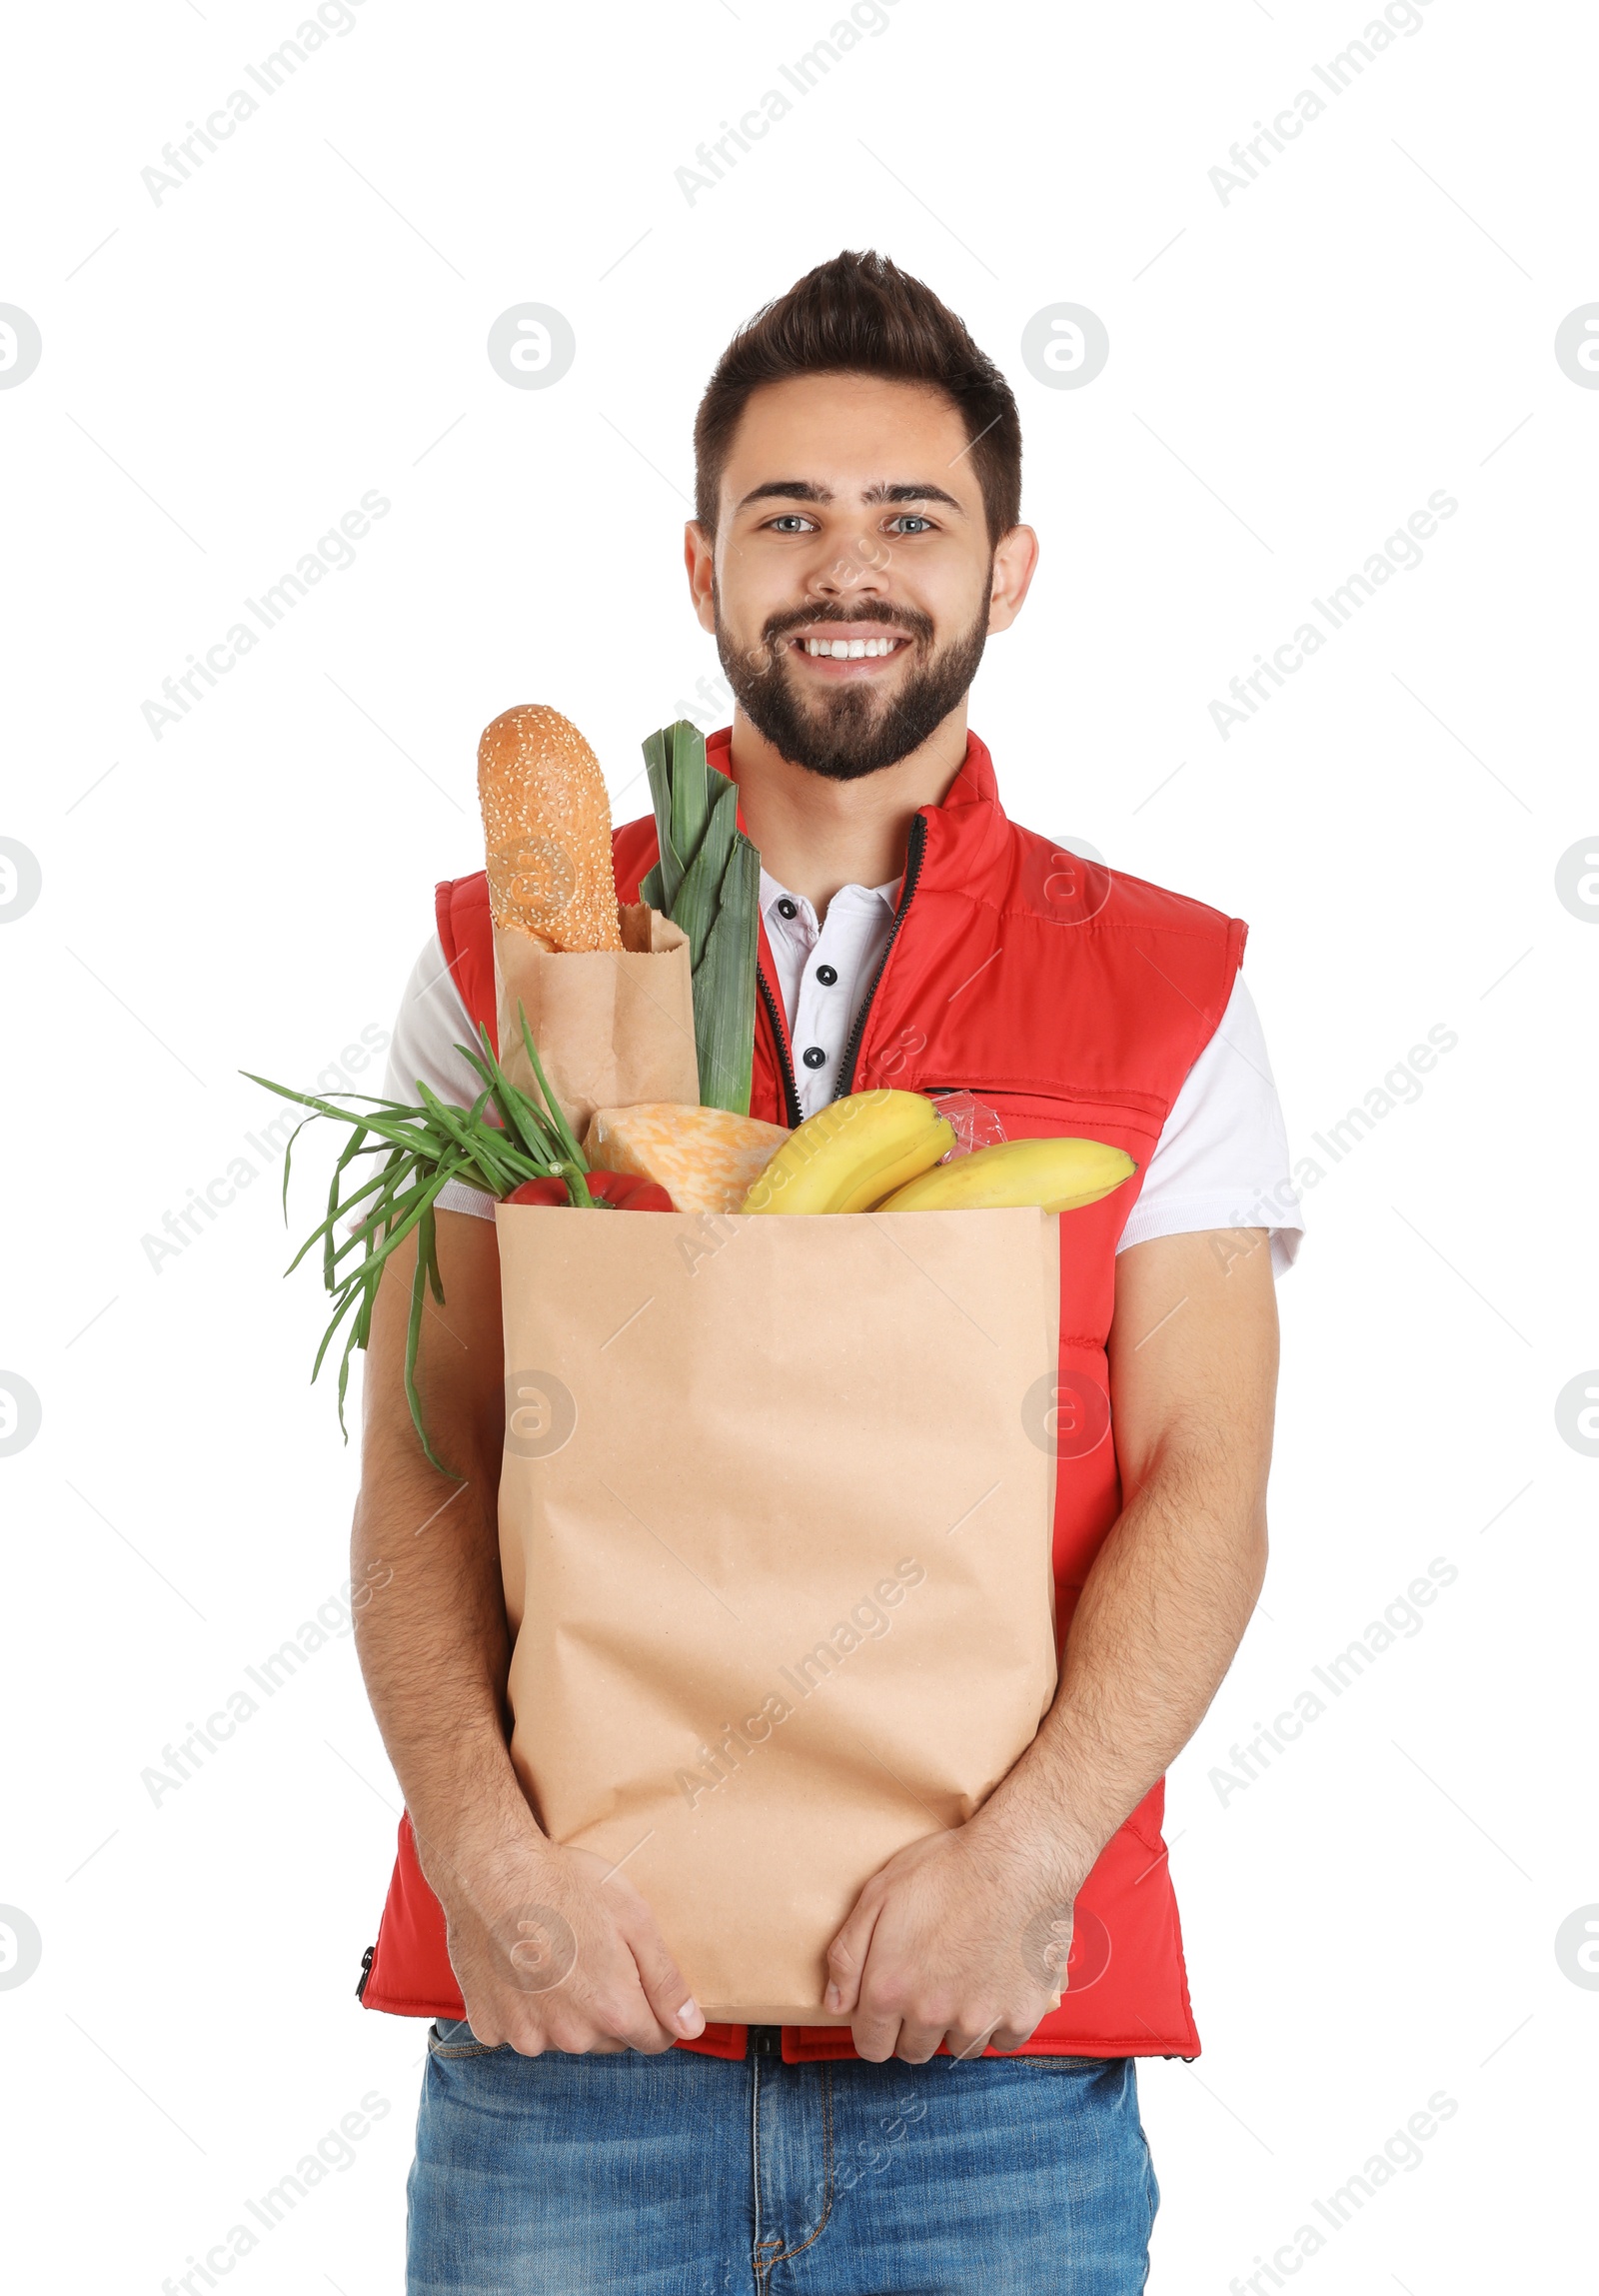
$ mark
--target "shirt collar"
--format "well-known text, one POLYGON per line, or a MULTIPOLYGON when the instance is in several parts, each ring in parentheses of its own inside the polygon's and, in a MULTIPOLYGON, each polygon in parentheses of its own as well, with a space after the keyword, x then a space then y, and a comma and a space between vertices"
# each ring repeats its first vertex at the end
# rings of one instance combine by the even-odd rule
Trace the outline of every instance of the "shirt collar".
MULTIPOLYGON (((760 873, 760 905, 770 929, 776 929, 789 921, 777 913, 777 904, 784 900, 793 900, 803 914, 809 911, 809 905, 802 896, 791 895, 763 866, 760 873)), ((894 913, 902 877, 897 877, 884 885, 868 888, 853 885, 840 888, 834 902, 845 893, 859 895, 864 903, 880 903, 890 916, 894 913)), ((829 904, 829 917, 833 907, 829 904)))

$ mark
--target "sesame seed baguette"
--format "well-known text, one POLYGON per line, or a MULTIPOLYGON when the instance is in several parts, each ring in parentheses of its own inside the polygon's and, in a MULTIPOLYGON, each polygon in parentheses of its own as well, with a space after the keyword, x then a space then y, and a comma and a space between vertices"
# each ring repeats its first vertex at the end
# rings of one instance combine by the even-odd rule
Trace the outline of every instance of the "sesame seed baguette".
POLYGON ((521 705, 502 714, 485 729, 479 745, 479 793, 484 824, 492 920, 497 927, 520 930, 551 952, 619 950, 623 947, 613 867, 609 802, 599 762, 578 729, 556 710, 543 705, 521 705))

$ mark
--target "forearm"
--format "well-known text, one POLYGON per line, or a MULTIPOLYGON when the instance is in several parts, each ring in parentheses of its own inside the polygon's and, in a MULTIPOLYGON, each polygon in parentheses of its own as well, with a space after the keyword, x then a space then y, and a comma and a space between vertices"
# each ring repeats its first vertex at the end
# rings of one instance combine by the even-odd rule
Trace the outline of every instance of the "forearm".
POLYGON ((1264 1504, 1234 1460, 1176 1444, 1159 1457, 1113 1527, 1088 1574, 1070 1625, 1056 1697, 1033 1743, 983 1807, 983 1828, 996 1840, 1054 1845, 1066 1896, 1078 1886, 1104 1846, 1192 1735, 1226 1672, 1257 1600, 1266 1559, 1264 1504))
POLYGON ((503 1437, 503 1389, 497 1255, 493 1228, 462 1213, 439 1217, 447 1301, 424 1316, 417 1377, 434 1449, 465 1479, 458 1483, 429 1464, 413 1424, 401 1380, 411 1269, 403 1264, 386 1271, 375 1310, 364 1393, 363 1478, 352 1535, 352 1578, 373 1591, 358 1613, 357 1644, 368 1695, 412 1817, 425 1870, 437 1886, 500 1840, 522 1845, 538 1830, 510 1760, 507 1682, 511 1646, 499 1556, 498 1479, 503 1437))
POLYGON ((437 1474, 418 1453, 364 1478, 352 1533, 352 1577, 375 1588, 357 1620, 357 1645, 368 1695, 415 1828, 426 1868, 454 1861, 465 1838, 524 1834, 533 1820, 510 1760, 506 1685, 511 1645, 497 1554, 494 1487, 475 1473, 462 1487, 437 1474))
POLYGON ((1277 1356, 1275 1296, 1264 1230, 1233 1235, 1204 1232, 1152 1239, 1121 1255, 1109 1352, 1113 1435, 1124 1497, 1122 1511, 1092 1563, 1069 1626, 1056 1698, 1032 1746, 979 1812, 987 1832, 1010 1845, 1041 1846, 1069 1882, 1082 1880, 1103 1847, 1192 1735, 1225 1674, 1258 1597, 1266 1561, 1266 1490, 1271 1450, 1277 1356))

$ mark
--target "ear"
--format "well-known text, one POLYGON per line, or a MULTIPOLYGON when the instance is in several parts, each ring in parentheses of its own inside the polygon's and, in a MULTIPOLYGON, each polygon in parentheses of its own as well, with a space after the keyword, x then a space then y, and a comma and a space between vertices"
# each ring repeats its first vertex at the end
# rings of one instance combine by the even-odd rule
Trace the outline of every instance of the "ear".
POLYGON ((1019 613, 1038 563, 1039 545, 1035 530, 1018 524, 1007 532, 996 548, 992 571, 988 631, 992 634, 1009 628, 1019 613))
POLYGON ((692 604, 702 628, 713 634, 716 626, 713 593, 715 566, 714 544, 697 519, 685 524, 685 560, 692 604))

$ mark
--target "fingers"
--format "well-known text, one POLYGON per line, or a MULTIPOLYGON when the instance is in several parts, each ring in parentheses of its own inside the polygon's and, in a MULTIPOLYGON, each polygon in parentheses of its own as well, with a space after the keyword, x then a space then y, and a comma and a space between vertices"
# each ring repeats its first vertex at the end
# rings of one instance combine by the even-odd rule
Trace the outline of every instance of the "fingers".
POLYGON ((630 1958, 620 1949, 623 1964, 598 1981, 575 1978, 562 1999, 551 1996, 543 2021, 546 2045, 570 2054, 613 2053, 631 2048, 645 2054, 660 2054, 670 2047, 675 2036, 660 2024, 645 1997, 630 1958))
POLYGON ((1005 2015, 970 2004, 963 2016, 952 2016, 944 2002, 903 1997, 892 2001, 874 2000, 868 1978, 865 1997, 851 2027, 856 2053, 876 2063, 892 2057, 913 2064, 925 2063, 943 2047, 955 2061, 968 2062, 980 2058, 989 2047, 999 2053, 1015 2053, 1030 2037, 1036 2023, 1019 2020, 1013 2010, 1005 2015))
POLYGON ((887 2009, 862 2011, 852 2022, 851 2033, 857 2056, 879 2064, 891 2058, 914 2064, 926 2063, 945 2045, 952 2058, 967 2062, 980 2057, 988 2046, 1019 2046, 1019 2041, 1006 2044, 1002 2039, 1003 2027, 976 2031, 939 2022, 936 2010, 922 2016, 887 2009))
POLYGON ((979 2059, 989 2045, 1001 2046, 998 2037, 1001 2027, 990 2025, 979 2032, 952 2026, 943 2036, 951 2056, 958 2061, 964 2062, 979 2059))
POLYGON ((881 1902, 868 1886, 829 1945, 826 1955, 829 1978, 824 1994, 824 2008, 831 2014, 852 2015, 859 1999, 860 1984, 881 1902))
POLYGON ((1000 2021, 989 2034, 987 2045, 999 2053, 1010 2054, 1020 2050, 1036 2029, 1037 2018, 1030 2023, 1012 2016, 1000 2021))
POLYGON ((555 1873, 544 1885, 554 1904, 565 1909, 560 1922, 567 1946, 540 1984, 520 1983, 522 1998, 510 2016, 507 2036, 522 2054, 537 2054, 547 2047, 568 2054, 617 2053, 628 2048, 655 2055, 704 2030, 704 2019, 691 2001, 688 1987, 664 1945, 647 1902, 617 1868, 589 1851, 556 1848, 551 1854, 555 1873))
POLYGON ((512 1860, 509 1872, 493 1863, 446 1913, 449 1954, 470 2004, 473 2032, 491 2046, 506 2045, 529 2057, 551 2050, 567 2054, 663 2053, 681 2039, 698 2038, 707 2023, 659 1931, 648 1903, 617 1868, 593 1853, 544 1844, 536 1857, 512 1860))
POLYGON ((534 2010, 519 2001, 508 2016, 497 2016, 484 2007, 474 2020, 469 2003, 468 2022, 475 2037, 489 2047, 508 2046, 520 2055, 534 2059, 548 2051, 571 2054, 624 2052, 630 2043, 610 2035, 593 2008, 564 1991, 545 1995, 534 2010))
POLYGON ((643 2054, 660 2054, 671 2046, 672 2036, 662 2030, 635 1989, 633 2002, 614 1995, 593 1995, 575 2000, 565 2012, 553 2011, 547 2021, 546 2046, 568 2054, 622 2053, 633 2050, 643 2054))
POLYGON ((617 2040, 623 2045, 648 2054, 659 2054, 671 2047, 680 2034, 659 2019, 640 1984, 636 1966, 629 1960, 625 1973, 619 1972, 617 1981, 600 1991, 588 2006, 600 2036, 617 2040))
POLYGON ((884 2063, 895 2054, 902 2024, 897 2012, 869 2012, 855 2015, 851 2024, 851 2035, 856 2055, 869 2062, 884 2063))
POLYGON ((905 2062, 920 2064, 927 2061, 943 2047, 957 2061, 968 2061, 981 2056, 985 2048, 1005 2029, 1001 2019, 972 2004, 963 2017, 953 2014, 946 2004, 935 1997, 926 2001, 905 2000, 891 2013, 884 2011, 880 2023, 885 2030, 897 2023, 897 2036, 889 2053, 905 2062))
POLYGON ((946 2029, 941 2022, 937 2024, 905 2018, 900 2023, 898 2037, 893 2054, 903 2061, 918 2064, 927 2062, 944 2041, 946 2029))
POLYGON ((636 1908, 629 1907, 618 1920, 618 1928, 631 1951, 646 2001, 669 2040, 698 2037, 705 2029, 706 2020, 676 1962, 662 1938, 645 1901, 641 1897, 636 1908))

